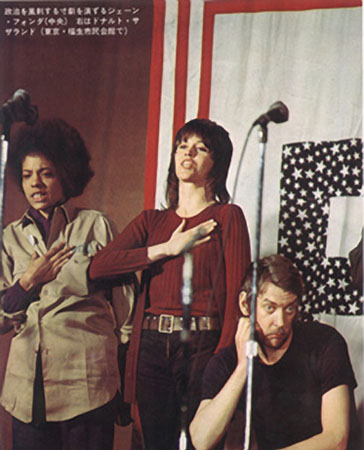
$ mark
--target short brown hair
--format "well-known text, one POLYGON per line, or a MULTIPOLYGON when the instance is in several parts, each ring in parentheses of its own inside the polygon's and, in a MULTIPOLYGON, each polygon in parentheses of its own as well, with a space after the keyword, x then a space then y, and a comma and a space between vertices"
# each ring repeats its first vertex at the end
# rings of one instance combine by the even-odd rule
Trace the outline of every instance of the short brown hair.
MULTIPOLYGON (((261 259, 258 261, 257 272, 257 291, 258 295, 266 282, 270 282, 285 291, 296 295, 298 304, 300 303, 304 294, 304 286, 301 274, 290 259, 279 254, 275 254, 261 259)), ((246 292, 247 296, 247 301, 249 312, 252 294, 253 272, 254 263, 251 263, 248 269, 241 288, 241 292, 246 292)))
POLYGON ((228 203, 230 196, 226 187, 226 181, 231 160, 233 148, 228 132, 223 127, 208 119, 193 119, 185 124, 176 134, 172 150, 168 173, 166 194, 167 206, 174 209, 178 207, 178 181, 175 170, 175 162, 174 155, 179 144, 193 135, 199 136, 207 147, 210 149, 213 162, 213 166, 209 174, 206 188, 213 199, 220 203, 228 203))

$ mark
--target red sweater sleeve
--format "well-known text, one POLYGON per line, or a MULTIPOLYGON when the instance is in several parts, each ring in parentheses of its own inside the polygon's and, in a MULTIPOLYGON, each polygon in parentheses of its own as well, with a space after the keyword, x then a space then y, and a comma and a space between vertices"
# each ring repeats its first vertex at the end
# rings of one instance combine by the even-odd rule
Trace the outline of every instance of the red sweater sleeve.
POLYGON ((96 254, 91 263, 89 270, 89 277, 93 279, 109 277, 125 273, 133 272, 147 268, 151 263, 147 256, 147 249, 146 244, 148 236, 148 229, 149 215, 153 212, 151 211, 144 211, 139 215, 111 242, 96 254))
POLYGON ((241 209, 236 205, 227 205, 222 211, 221 221, 223 236, 224 255, 226 284, 226 293, 225 306, 222 331, 219 343, 215 352, 224 347, 228 346, 233 342, 237 325, 237 321, 240 316, 240 312, 238 302, 238 294, 246 271, 251 260, 249 235, 245 218, 241 209))

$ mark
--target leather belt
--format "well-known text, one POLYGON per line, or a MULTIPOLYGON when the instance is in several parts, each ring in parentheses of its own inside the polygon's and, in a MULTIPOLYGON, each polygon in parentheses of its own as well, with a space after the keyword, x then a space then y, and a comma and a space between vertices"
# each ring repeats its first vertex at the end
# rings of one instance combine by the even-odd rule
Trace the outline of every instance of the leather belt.
MULTIPOLYGON (((161 333, 165 333, 170 334, 176 331, 183 331, 183 318, 180 316, 175 316, 167 314, 155 315, 149 314, 144 317, 142 328, 144 330, 153 330, 157 331, 161 333)), ((220 330, 220 326, 219 319, 215 317, 201 316, 191 316, 190 330, 193 331, 216 330, 220 330)))

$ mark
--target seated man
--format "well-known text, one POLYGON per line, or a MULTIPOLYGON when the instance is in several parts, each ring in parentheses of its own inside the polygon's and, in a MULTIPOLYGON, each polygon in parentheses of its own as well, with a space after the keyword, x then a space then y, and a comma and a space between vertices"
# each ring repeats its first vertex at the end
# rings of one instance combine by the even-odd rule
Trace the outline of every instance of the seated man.
MULTIPOLYGON (((316 322, 300 322, 298 308, 303 292, 303 283, 298 271, 288 258, 278 255, 274 255, 260 260, 258 266, 258 290, 256 312, 256 336, 259 346, 259 356, 254 358, 252 416, 252 422, 259 450, 286 449, 298 450, 303 449, 349 449, 356 450, 363 448, 358 441, 357 420, 353 394, 356 382, 351 365, 346 344, 342 336, 332 327, 316 322)), ((252 285, 252 265, 244 281, 239 298, 239 305, 243 316, 239 321, 234 345, 223 349, 209 361, 204 374, 201 402, 190 427, 193 442, 197 450, 218 448, 236 410, 243 410, 245 416, 245 390, 247 371, 246 343, 249 339, 249 319, 252 285)), ((244 420, 240 426, 244 430, 244 420)))

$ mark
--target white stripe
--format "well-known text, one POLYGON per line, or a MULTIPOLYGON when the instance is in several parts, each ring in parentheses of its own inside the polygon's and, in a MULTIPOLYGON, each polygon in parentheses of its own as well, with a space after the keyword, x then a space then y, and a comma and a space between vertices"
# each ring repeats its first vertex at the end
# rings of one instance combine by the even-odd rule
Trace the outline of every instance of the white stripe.
MULTIPOLYGON (((275 253, 277 243, 279 200, 279 182, 282 144, 306 140, 334 140, 361 136, 362 113, 361 94, 361 8, 345 8, 290 12, 248 13, 217 15, 215 19, 210 116, 230 132, 235 149, 227 186, 231 191, 237 160, 250 125, 276 101, 281 99, 290 109, 290 118, 286 124, 269 124, 264 191, 262 238, 261 246, 263 254, 275 253)), ((255 235, 255 221, 256 207, 255 200, 258 170, 258 146, 256 134, 253 132, 239 179, 239 184, 236 202, 242 206, 247 217, 251 236, 255 235)))
POLYGON ((160 209, 161 204, 165 205, 165 184, 168 169, 170 153, 173 140, 174 93, 176 49, 177 30, 178 4, 177 0, 166 0, 166 11, 164 31, 164 48, 163 71, 162 89, 161 98, 161 109, 159 135, 158 158, 156 193, 155 206, 160 209))
POLYGON ((192 0, 191 3, 189 39, 188 58, 189 56, 188 65, 187 95, 186 102, 186 122, 196 117, 198 112, 198 106, 200 84, 201 62, 202 39, 203 23, 203 14, 204 4, 203 0, 192 0))

